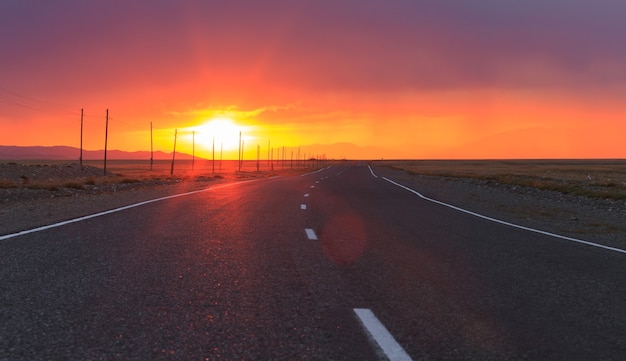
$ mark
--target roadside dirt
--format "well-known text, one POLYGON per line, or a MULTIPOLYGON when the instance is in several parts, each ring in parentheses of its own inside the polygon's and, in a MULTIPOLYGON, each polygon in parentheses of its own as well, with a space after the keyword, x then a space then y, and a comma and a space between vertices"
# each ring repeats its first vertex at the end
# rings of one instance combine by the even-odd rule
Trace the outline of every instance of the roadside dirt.
POLYGON ((222 183, 245 179, 268 177, 278 172, 241 172, 222 175, 203 174, 199 172, 192 174, 188 172, 165 177, 161 174, 147 175, 129 178, 121 174, 107 173, 106 177, 102 169, 90 166, 81 166, 75 163, 52 165, 27 165, 12 163, 0 163, 0 235, 16 232, 107 210, 147 200, 200 189, 222 183))
POLYGON ((427 197, 456 206, 490 217, 528 227, 587 241, 595 242, 626 250, 626 201, 583 196, 525 186, 498 183, 492 180, 484 180, 471 178, 436 176, 416 174, 390 167, 377 167, 378 175, 387 177, 416 190, 427 197))
MULTIPOLYGON (((103 169, 75 164, 45 165, 24 165, 9 163, 0 165, 0 234, 6 234, 123 206, 142 201, 203 188, 225 182, 276 175, 281 172, 253 172, 216 176, 197 174, 178 177, 147 177, 132 179, 116 174, 103 175, 103 169)), ((600 243, 626 250, 626 201, 595 198, 524 186, 498 183, 494 181, 468 178, 422 175, 383 166, 375 166, 376 172, 410 187, 429 197, 498 219, 571 237, 600 243)), ((287 175, 295 171, 284 171, 287 175)))

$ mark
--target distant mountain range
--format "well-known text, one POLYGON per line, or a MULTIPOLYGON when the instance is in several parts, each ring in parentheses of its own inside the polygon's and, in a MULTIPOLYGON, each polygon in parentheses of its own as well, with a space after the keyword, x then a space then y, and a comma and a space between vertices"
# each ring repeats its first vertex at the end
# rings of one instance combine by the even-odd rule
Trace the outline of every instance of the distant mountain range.
MULTIPOLYGON (((80 148, 65 146, 0 146, 0 160, 79 160, 80 154, 80 148)), ((139 151, 131 152, 116 150, 107 150, 107 159, 116 160, 131 160, 150 159, 150 152, 144 151, 139 151)), ((104 158, 104 150, 83 150, 83 160, 99 160, 104 158)), ((154 160, 162 160, 171 159, 172 154, 158 151, 154 153, 154 160)), ((179 159, 192 159, 191 155, 177 152, 175 156, 179 159)))
POLYGON ((381 159, 386 152, 386 148, 371 146, 359 146, 352 143, 342 142, 344 143, 324 144, 317 144, 307 145, 300 147, 302 152, 307 153, 307 158, 314 157, 325 157, 329 159, 381 159))
MULTIPOLYGON (((12 161, 27 160, 70 160, 75 161, 79 160, 80 154, 80 149, 75 147, 65 146, 4 146, 0 145, 0 160, 8 160, 12 161)), ((325 157, 329 159, 380 159, 385 152, 383 148, 367 146, 369 147, 363 147, 350 143, 336 143, 334 144, 315 144, 298 147, 301 151, 301 155, 308 158, 319 157, 325 157)), ((107 159, 116 160, 135 160, 150 159, 150 151, 138 151, 132 152, 116 150, 107 150, 107 159)), ((83 150, 83 160, 100 160, 104 158, 104 150, 83 150)), ((172 158, 172 152, 168 153, 157 150, 154 154, 154 160, 167 160, 172 158)), ((192 155, 184 153, 176 152, 176 159, 191 159, 192 155)), ((288 148, 290 149, 286 156, 291 157, 291 152, 296 148, 288 148)), ((200 159, 197 155, 195 159, 200 159)))

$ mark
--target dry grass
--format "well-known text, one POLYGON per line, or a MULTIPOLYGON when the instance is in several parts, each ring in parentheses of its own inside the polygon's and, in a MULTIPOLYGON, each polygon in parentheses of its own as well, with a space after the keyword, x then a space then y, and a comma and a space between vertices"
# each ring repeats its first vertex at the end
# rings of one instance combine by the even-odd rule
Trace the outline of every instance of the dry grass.
POLYGON ((461 178, 469 178, 495 182, 501 184, 534 187, 569 194, 598 198, 626 200, 626 160, 516 160, 454 161, 384 161, 384 165, 416 174, 461 178))
POLYGON ((188 160, 176 161, 172 173, 171 161, 154 161, 153 166, 147 161, 110 160, 107 164, 107 171, 105 176, 102 161, 84 161, 83 166, 96 167, 102 170, 101 175, 95 175, 84 176, 50 175, 44 172, 53 171, 54 166, 63 167, 67 165, 67 161, 25 161, 19 163, 27 166, 23 172, 33 171, 34 173, 10 179, 3 178, 3 174, 0 174, 0 189, 21 188, 56 191, 62 188, 77 189, 84 189, 88 186, 98 186, 116 184, 132 185, 137 183, 154 182, 176 183, 181 181, 190 182, 206 182, 267 177, 278 174, 303 173, 310 170, 315 164, 307 164, 288 161, 284 162, 276 161, 272 164, 267 162, 245 161, 239 167, 239 162, 228 160, 211 162, 204 160, 197 160, 193 163, 188 160))

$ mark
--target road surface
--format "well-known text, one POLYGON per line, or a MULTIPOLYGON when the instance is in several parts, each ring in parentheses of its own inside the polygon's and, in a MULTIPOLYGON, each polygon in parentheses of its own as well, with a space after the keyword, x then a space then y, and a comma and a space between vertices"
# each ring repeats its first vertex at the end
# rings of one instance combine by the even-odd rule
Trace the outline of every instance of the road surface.
POLYGON ((0 360, 386 360, 626 360, 626 255, 503 225, 427 201, 379 176, 367 166, 335 166, 305 176, 281 177, 221 186, 192 194, 162 200, 26 234, 3 238, 0 243, 0 360))

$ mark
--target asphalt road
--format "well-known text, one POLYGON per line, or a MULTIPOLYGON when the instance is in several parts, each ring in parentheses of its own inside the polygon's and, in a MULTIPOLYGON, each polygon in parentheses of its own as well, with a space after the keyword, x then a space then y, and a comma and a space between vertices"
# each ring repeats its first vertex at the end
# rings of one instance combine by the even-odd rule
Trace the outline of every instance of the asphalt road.
POLYGON ((331 167, 302 177, 282 177, 235 184, 148 204, 0 241, 0 360, 380 360, 386 357, 374 339, 386 338, 368 331, 354 309, 369 309, 400 346, 402 353, 386 353, 390 358, 424 360, 626 360, 626 255, 497 224, 427 201, 371 173, 367 166, 331 167))

